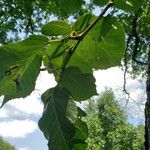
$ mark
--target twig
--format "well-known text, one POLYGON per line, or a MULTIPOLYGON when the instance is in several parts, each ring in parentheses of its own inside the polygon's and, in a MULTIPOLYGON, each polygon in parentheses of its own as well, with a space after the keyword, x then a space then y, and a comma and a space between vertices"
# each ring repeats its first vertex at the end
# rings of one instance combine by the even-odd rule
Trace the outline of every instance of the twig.
POLYGON ((126 93, 128 97, 128 101, 126 103, 125 108, 127 106, 130 96, 126 89, 126 76, 128 68, 127 63, 127 50, 129 45, 130 39, 131 41, 132 36, 130 33, 129 36, 127 40, 127 43, 124 57, 124 63, 125 67, 124 74, 124 79, 123 90, 125 93, 125 95, 126 93))
POLYGON ((100 14, 88 27, 81 33, 80 37, 82 38, 94 27, 97 23, 104 15, 109 8, 113 6, 114 2, 113 4, 113 1, 109 1, 105 8, 103 10, 100 14))
POLYGON ((78 40, 76 41, 82 40, 85 35, 93 28, 96 24, 104 15, 109 8, 113 6, 114 3, 113 0, 110 0, 107 4, 106 6, 97 18, 81 33, 79 34, 76 33, 75 35, 71 35, 67 37, 64 37, 59 39, 51 40, 50 43, 56 42, 60 42, 66 40, 78 40))
MULTIPOLYGON (((47 67, 43 68, 40 68, 40 71, 47 71, 48 69, 47 67)), ((58 67, 60 68, 53 69, 49 69, 50 71, 60 70, 62 67, 58 67)))
POLYGON ((65 58, 61 68, 62 68, 62 70, 60 76, 60 81, 62 77, 62 75, 65 69, 73 54, 80 43, 82 41, 79 40, 74 47, 71 47, 67 54, 67 56, 65 58))
POLYGON ((105 8, 103 10, 97 18, 86 28, 83 32, 78 35, 73 36, 69 36, 68 39, 78 40, 77 41, 77 42, 75 46, 69 50, 67 55, 65 59, 64 60, 63 64, 62 65, 62 71, 60 77, 60 81, 61 79, 61 77, 65 69, 73 54, 79 45, 80 43, 86 35, 97 23, 104 15, 109 8, 113 6, 113 1, 109 1, 105 8))

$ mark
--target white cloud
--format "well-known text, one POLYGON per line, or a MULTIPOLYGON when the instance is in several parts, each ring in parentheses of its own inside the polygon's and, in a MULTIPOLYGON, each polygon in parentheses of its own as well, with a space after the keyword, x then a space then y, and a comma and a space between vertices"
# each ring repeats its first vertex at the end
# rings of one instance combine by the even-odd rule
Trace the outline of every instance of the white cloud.
POLYGON ((105 87, 109 87, 113 89, 115 88, 115 89, 122 86, 123 82, 123 72, 118 67, 114 67, 106 70, 102 70, 94 71, 94 75, 96 79, 97 90, 98 92, 99 93, 105 89, 105 87))
MULTIPOLYGON (((114 67, 106 70, 99 70, 94 72, 94 75, 96 79, 97 90, 99 94, 102 91, 104 91, 106 87, 111 88, 115 91, 115 93, 120 95, 120 98, 122 95, 125 99, 125 95, 123 95, 124 75, 123 71, 118 67, 114 67)), ((139 100, 139 95, 142 95, 144 92, 145 91, 144 86, 145 81, 141 82, 140 78, 134 79, 131 78, 129 74, 127 74, 126 89, 129 93, 132 98, 136 100, 139 100)), ((145 99, 145 98, 146 97, 142 98, 145 99)))
POLYGON ((0 118, 6 118, 7 116, 6 110, 3 108, 1 108, 0 111, 0 118))
POLYGON ((29 120, 17 121, 19 120, 13 120, 15 121, 1 122, 0 125, 0 136, 7 138, 9 137, 12 138, 18 138, 25 137, 26 135, 31 133, 35 131, 38 127, 36 122, 29 120))
POLYGON ((56 82, 53 75, 48 73, 47 71, 42 71, 44 72, 41 72, 37 80, 36 84, 35 89, 39 91, 40 95, 41 94, 49 88, 56 86, 56 82))
POLYGON ((5 106, 4 104, 4 109, 8 104, 16 108, 16 110, 20 110, 28 114, 32 114, 37 115, 41 114, 43 110, 43 105, 40 99, 40 95, 38 93, 34 92, 32 92, 32 94, 25 98, 16 99, 9 101, 5 106))
POLYGON ((27 147, 22 147, 24 148, 20 148, 17 150, 31 150, 27 147))

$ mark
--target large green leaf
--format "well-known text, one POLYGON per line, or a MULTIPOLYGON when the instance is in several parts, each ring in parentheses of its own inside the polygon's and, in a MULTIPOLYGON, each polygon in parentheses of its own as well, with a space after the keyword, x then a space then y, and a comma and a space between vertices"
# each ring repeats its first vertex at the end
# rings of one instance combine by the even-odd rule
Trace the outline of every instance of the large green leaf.
POLYGON ((81 116, 81 111, 84 112, 79 108, 78 108, 73 100, 70 95, 70 92, 67 90, 58 86, 54 88, 48 89, 42 96, 42 100, 44 104, 44 112, 42 117, 39 122, 39 126, 40 128, 43 132, 45 136, 48 140, 48 145, 50 150, 58 150, 62 149, 62 148, 66 150, 77 149, 77 147, 86 147, 87 145, 85 141, 87 137, 88 133, 86 124, 81 120, 82 114, 81 116))
POLYGON ((89 99, 90 97, 97 94, 96 90, 95 79, 92 73, 82 73, 79 68, 75 67, 70 67, 64 70, 66 71, 63 72, 62 79, 62 86, 68 89, 71 93, 73 97, 73 99, 78 101, 85 100, 89 99))
POLYGON ((41 31, 43 35, 44 34, 50 36, 66 35, 69 35, 71 33, 71 29, 69 24, 67 22, 63 21, 57 21, 59 20, 55 21, 52 21, 47 24, 43 26, 41 31))
POLYGON ((3 105, 8 101, 15 98, 25 97, 29 95, 34 89, 35 85, 35 81, 36 81, 38 75, 39 75, 41 63, 42 61, 42 56, 40 55, 35 55, 31 57, 23 64, 19 66, 17 66, 9 70, 7 74, 1 79, 0 84, 0 95, 4 95, 3 105))
MULTIPOLYGON (((140 8, 141 5, 143 1, 141 0, 114 0, 114 6, 120 9, 131 12, 131 11, 135 11, 139 8, 140 8)), ((102 6, 107 4, 108 2, 108 0, 93 0, 93 2, 97 5, 98 5, 102 6)))
POLYGON ((17 55, 21 61, 25 59, 29 59, 27 58, 35 54, 42 53, 43 49, 48 45, 49 41, 47 37, 46 36, 38 35, 31 35, 30 37, 22 41, 15 44, 11 44, 6 47, 9 49, 9 50, 17 55))
POLYGON ((93 69, 104 69, 115 66, 121 64, 121 60, 124 54, 125 46, 125 34, 124 29, 120 23, 118 23, 116 19, 108 17, 104 17, 106 18, 100 20, 96 25, 83 39, 73 55, 69 63, 69 65, 78 67, 84 72, 89 72, 93 69))
POLYGON ((56 87, 52 89, 50 89, 43 94, 42 96, 42 100, 45 101, 45 109, 42 117, 39 122, 39 126, 40 128, 44 133, 44 134, 49 141, 48 143, 49 149, 54 150, 58 150, 62 149, 62 148, 66 150, 70 150, 72 146, 72 139, 75 133, 75 129, 73 125, 66 115, 67 111, 68 103, 70 98, 69 93, 67 90, 59 88, 60 87, 56 87))
POLYGON ((3 104, 7 102, 9 100, 15 98, 24 97, 29 95, 34 89, 36 79, 39 73, 42 59, 42 55, 44 47, 48 44, 48 38, 44 36, 37 35, 33 35, 21 42, 14 44, 10 44, 5 46, 1 46, 0 49, 0 95, 4 95, 5 97, 3 103, 3 104))
POLYGON ((34 89, 36 79, 40 71, 40 68, 42 60, 42 54, 44 51, 45 47, 48 43, 49 42, 47 37, 39 35, 33 35, 28 38, 27 39, 15 44, 10 44, 5 46, 1 46, 0 49, 0 80, 1 78, 0 85, 0 95, 4 95, 5 97, 3 103, 4 104, 9 100, 15 98, 25 97, 29 95, 34 89))
MULTIPOLYGON (((38 35, 31 35, 30 37, 25 40, 22 41, 14 44, 10 44, 5 46, 0 46, 0 68, 7 68, 11 67, 15 65, 19 65, 27 59, 33 55, 40 53, 42 53, 45 46, 47 46, 48 42, 48 38, 44 36, 38 35)), ((0 74, 2 73, 1 71, 0 74)))

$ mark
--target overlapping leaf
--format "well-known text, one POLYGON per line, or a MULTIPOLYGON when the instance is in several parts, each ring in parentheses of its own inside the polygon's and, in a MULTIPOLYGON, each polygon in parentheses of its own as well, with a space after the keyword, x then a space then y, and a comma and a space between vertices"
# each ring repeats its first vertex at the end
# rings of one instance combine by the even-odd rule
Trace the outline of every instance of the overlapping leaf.
MULTIPOLYGON (((63 149, 68 150, 73 149, 74 145, 76 144, 80 145, 80 137, 74 136, 77 134, 77 135, 81 134, 79 130, 77 132, 77 128, 79 128, 79 125, 72 125, 78 120, 77 117, 77 108, 75 104, 70 98, 70 92, 63 88, 61 88, 58 86, 56 87, 48 90, 42 95, 42 99, 45 105, 45 109, 42 117, 39 122, 39 126, 42 131, 43 131, 45 136, 49 141, 48 143, 49 149, 55 150, 59 150, 63 148, 63 149), (77 141, 74 140, 77 139, 77 141)), ((84 126, 80 124, 80 128, 84 126)))
POLYGON ((30 37, 20 42, 15 44, 11 44, 6 47, 10 50, 10 51, 16 53, 20 60, 24 60, 29 57, 35 54, 42 53, 43 49, 43 48, 47 46, 49 41, 47 37, 46 36, 38 35, 31 35, 30 37))
POLYGON ((45 36, 41 36, 33 35, 27 39, 21 42, 15 44, 11 44, 6 46, 1 46, 0 49, 0 80, 1 78, 0 85, 0 95, 4 95, 5 97, 3 103, 4 105, 8 100, 12 99, 27 96, 34 90, 35 82, 40 71, 40 68, 42 60, 42 49, 48 44, 48 40, 45 36))
POLYGON ((74 137, 73 140, 75 144, 73 148, 73 150, 86 150, 87 148, 87 143, 85 142, 88 136, 88 129, 86 123, 84 122, 80 119, 78 119, 75 123, 76 128, 76 132, 74 137))
POLYGON ((36 81, 38 75, 39 75, 41 63, 42 61, 42 56, 40 55, 36 55, 34 56, 29 58, 25 64, 22 64, 22 66, 19 66, 15 68, 14 69, 9 71, 9 74, 4 76, 2 80, 1 78, 0 85, 0 95, 4 95, 5 96, 3 102, 2 106, 3 105, 8 101, 15 98, 25 97, 29 95, 34 89, 35 85, 35 81, 36 81))
POLYGON ((71 145, 71 141, 70 141, 74 135, 75 129, 74 131, 74 127, 71 123, 67 118, 66 115, 66 111, 68 104, 69 99, 69 95, 68 91, 61 89, 58 87, 54 88, 56 89, 51 89, 45 93, 47 94, 42 96, 43 101, 45 101, 45 96, 46 98, 47 104, 45 105, 45 109, 43 115, 43 116, 39 122, 39 126, 40 128, 44 133, 49 142, 48 144, 50 149, 54 150, 58 150, 62 148, 69 150, 69 148, 71 145))
POLYGON ((125 35, 124 30, 121 24, 117 22, 117 20, 113 18, 107 17, 102 19, 96 24, 96 25, 83 39, 73 55, 69 63, 69 65, 78 67, 84 72, 90 72, 93 68, 98 69, 105 69, 113 66, 120 65, 121 61, 122 58, 124 54, 125 44, 125 35))
POLYGON ((76 41, 67 41, 69 40, 65 41, 52 42, 49 46, 46 52, 47 54, 46 56, 45 54, 44 61, 44 65, 48 68, 48 72, 50 73, 54 73, 55 77, 55 80, 59 80, 59 75, 61 71, 62 65, 64 61, 64 59, 70 49, 74 46, 75 42, 76 41))
MULTIPOLYGON (((90 72, 94 69, 105 69, 113 66, 120 65, 121 61, 122 58, 124 54, 125 44, 125 35, 124 30, 121 24, 114 18, 108 17, 104 17, 106 18, 101 19, 97 24, 83 39, 80 43, 80 44, 75 51, 68 64, 70 66, 74 66, 78 67, 84 72, 90 72)), ((75 43, 71 41, 63 42, 62 41, 57 43, 51 44, 55 46, 50 46, 51 51, 50 55, 52 51, 54 52, 51 56, 52 60, 50 60, 51 66, 54 66, 54 68, 61 68, 64 62, 64 57, 66 56, 69 49, 70 48, 74 47, 75 43)), ((78 23, 74 23, 74 28, 76 32, 80 33, 90 24, 94 17, 88 14, 83 17, 79 18, 78 23)))
POLYGON ((41 29, 42 34, 43 34, 50 36, 54 36, 65 35, 69 35, 71 33, 71 29, 69 24, 67 22, 63 21, 52 21, 42 27, 42 31, 41 29))
POLYGON ((77 12, 81 7, 83 3, 83 0, 53 0, 56 4, 58 8, 60 8, 62 15, 68 15, 68 14, 77 12))
POLYGON ((82 73, 79 68, 75 67, 70 67, 64 70, 66 71, 63 72, 62 79, 62 86, 69 90, 71 93, 74 99, 75 100, 79 101, 83 100, 87 100, 88 99, 92 96, 97 94, 96 90, 95 79, 92 73, 82 73))

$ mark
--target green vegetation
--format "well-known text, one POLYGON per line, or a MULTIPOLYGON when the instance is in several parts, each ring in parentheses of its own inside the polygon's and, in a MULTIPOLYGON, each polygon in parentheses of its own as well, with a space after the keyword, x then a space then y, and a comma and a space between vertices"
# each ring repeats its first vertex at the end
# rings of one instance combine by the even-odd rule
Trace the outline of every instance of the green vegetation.
MULTIPOLYGON (((106 69, 115 66, 121 66, 121 62, 124 56, 125 75, 129 66, 133 67, 132 73, 135 75, 142 71, 144 75, 146 71, 146 67, 142 67, 137 65, 140 61, 140 64, 149 64, 150 58, 148 58, 148 46, 149 41, 148 30, 148 11, 149 1, 144 0, 131 0, 127 1, 121 0, 93 0, 88 3, 84 0, 0 0, 0 28, 1 43, 0 50, 0 96, 4 95, 2 106, 9 101, 15 98, 26 97, 34 90, 36 80, 39 74, 43 70, 53 74, 57 83, 56 87, 48 89, 41 97, 44 107, 43 114, 39 122, 39 126, 48 141, 48 148, 52 150, 58 150, 62 148, 66 150, 83 150, 87 148, 86 140, 88 136, 88 129, 86 124, 83 120, 85 113, 74 102, 86 100, 97 94, 93 70, 106 69), (28 34, 33 34, 24 40, 20 41, 19 33, 28 34), (102 8, 96 17, 92 12, 95 6, 102 8), (52 14, 56 17, 55 21, 49 21, 52 14), (69 17, 72 17, 74 21, 71 23, 69 17), (11 34, 15 36, 12 38, 8 38, 11 34), (40 68, 43 62, 45 68, 40 68), (141 62, 146 59, 146 63, 141 62), (12 41, 15 43, 10 43, 12 41)), ((102 132, 102 141, 105 140, 107 144, 103 143, 106 148, 114 145, 118 148, 117 143, 121 143, 121 139, 109 141, 107 135, 112 139, 116 136, 123 136, 112 131, 125 132, 125 137, 131 134, 131 138, 135 138, 134 133, 126 130, 128 128, 132 131, 135 129, 127 123, 123 112, 119 109, 111 113, 117 116, 112 119, 108 113, 100 120, 105 122, 98 130, 107 126, 106 130, 102 132), (121 124, 120 128, 115 128, 115 124, 121 124), (109 129, 111 133, 107 134, 109 129)), ((111 100, 108 104, 117 107, 111 100)), ((150 148, 150 143, 146 142, 146 146, 150 148)), ((146 135, 147 139, 150 139, 150 135, 146 135)), ((146 114, 147 121, 149 112, 146 114)), ((124 142, 129 145, 133 145, 132 144, 124 142)), ((106 109, 100 108, 104 111, 106 109)), ((145 107, 149 108, 150 106, 145 107)))
POLYGON ((87 113, 87 117, 85 119, 89 129, 89 135, 87 140, 88 146, 88 150, 144 150, 144 127, 143 125, 139 125, 135 127, 127 122, 127 119, 126 114, 116 100, 112 91, 111 90, 107 90, 101 94, 98 99, 90 99, 88 104, 85 109, 87 113))
POLYGON ((0 137, 0 150, 16 150, 15 147, 10 144, 4 140, 0 137))

